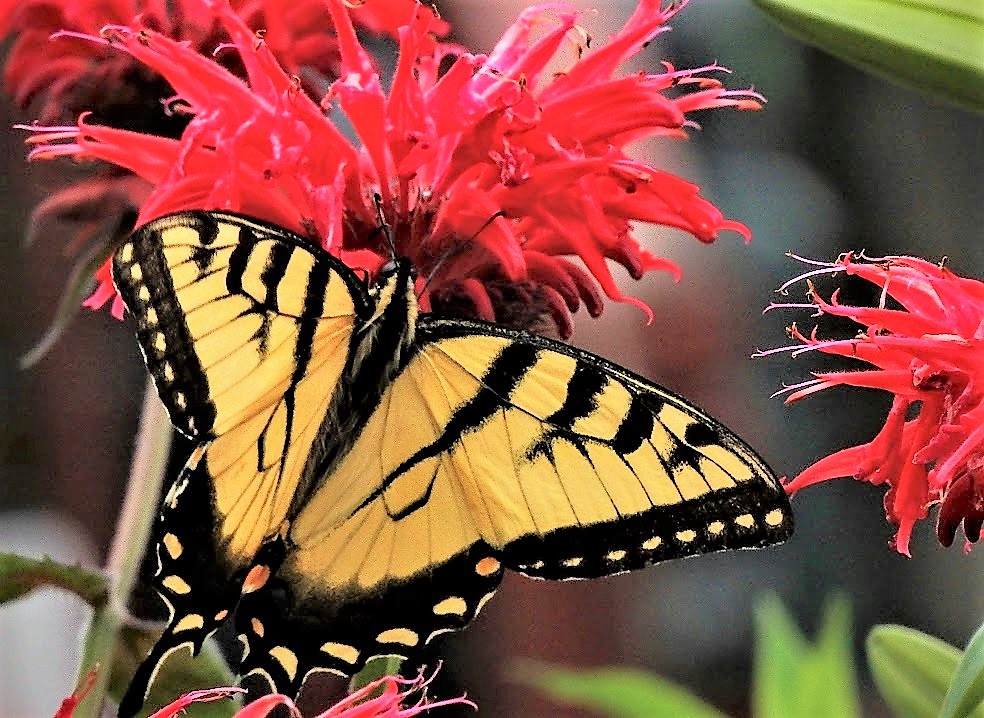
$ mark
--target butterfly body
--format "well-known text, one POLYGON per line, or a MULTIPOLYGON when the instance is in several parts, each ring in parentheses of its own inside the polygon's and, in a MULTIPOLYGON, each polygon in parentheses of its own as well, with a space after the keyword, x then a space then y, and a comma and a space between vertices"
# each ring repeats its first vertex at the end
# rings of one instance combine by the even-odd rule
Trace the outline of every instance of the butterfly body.
POLYGON ((167 495, 158 526, 156 587, 171 611, 168 627, 135 677, 119 712, 136 714, 158 667, 170 652, 186 646, 196 650, 221 623, 233 619, 245 653, 239 673, 259 677, 279 692, 296 693, 309 672, 322 670, 351 675, 376 655, 412 655, 435 636, 465 627, 494 593, 506 567, 536 578, 588 578, 632 570, 661 560, 722 549, 763 546, 786 539, 793 526, 784 490, 763 462, 727 429, 682 399, 617 365, 559 342, 483 322, 433 318, 418 312, 411 266, 401 259, 368 290, 349 268, 314 245, 282 229, 232 214, 197 212, 167 216, 137 230, 114 258, 114 280, 134 319, 147 366, 176 427, 201 443, 167 495))

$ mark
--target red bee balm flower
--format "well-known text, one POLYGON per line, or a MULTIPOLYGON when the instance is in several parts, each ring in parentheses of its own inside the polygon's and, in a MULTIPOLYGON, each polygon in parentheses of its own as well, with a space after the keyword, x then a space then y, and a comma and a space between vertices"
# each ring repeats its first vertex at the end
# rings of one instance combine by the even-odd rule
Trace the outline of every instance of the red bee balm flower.
MULTIPOLYGON (((434 709, 451 705, 464 705, 476 709, 476 705, 464 696, 440 701, 430 701, 427 696, 427 689, 434 676, 425 679, 422 675, 414 679, 387 676, 372 682, 353 692, 314 718, 411 718, 434 709)), ((214 702, 245 693, 244 689, 236 687, 220 687, 189 692, 153 714, 148 718, 178 718, 194 703, 214 702)), ((286 706, 292 718, 301 718, 301 713, 290 698, 282 694, 268 694, 261 697, 236 712, 234 718, 266 718, 278 706, 286 706)), ((54 718, 72 718, 76 707, 85 694, 77 691, 64 701, 54 718)))
POLYGON ((862 278, 880 287, 882 300, 877 307, 858 307, 839 304, 836 292, 825 302, 810 284, 808 304, 780 304, 769 308, 808 307, 823 315, 847 317, 867 328, 854 339, 820 340, 814 331, 806 337, 793 325, 789 334, 802 345, 764 352, 791 351, 793 355, 812 350, 859 359, 878 368, 872 370, 815 373, 816 379, 791 388, 788 404, 821 390, 840 385, 882 389, 895 395, 884 427, 871 442, 839 451, 811 465, 785 487, 791 493, 827 479, 850 476, 869 483, 889 485, 884 504, 888 520, 899 529, 892 542, 899 552, 909 556, 909 542, 914 523, 926 517, 932 504, 939 504, 937 530, 940 543, 949 547, 961 522, 968 544, 979 540, 984 519, 984 282, 956 275, 944 267, 915 258, 894 256, 873 260, 848 254, 831 264, 817 263, 820 267, 784 285, 815 275, 841 272, 862 278))
MULTIPOLYGON (((487 56, 468 53, 432 40, 436 17, 422 4, 400 34, 400 55, 393 77, 384 82, 358 41, 342 0, 327 0, 341 55, 341 75, 319 104, 306 95, 270 49, 228 5, 214 4, 248 78, 246 85, 208 55, 155 31, 112 26, 92 41, 124 52, 166 78, 193 119, 179 140, 96 125, 81 118, 77 127, 34 128, 35 158, 65 155, 103 159, 148 179, 156 188, 140 209, 140 222, 186 208, 219 208, 245 213, 307 235, 354 266, 373 272, 389 255, 379 226, 381 213, 401 255, 410 257, 418 271, 423 308, 532 328, 549 316, 558 334, 570 335, 572 313, 583 301, 592 315, 602 312, 600 287, 611 299, 644 305, 619 293, 606 261, 615 260, 636 279, 653 268, 676 272, 676 266, 641 249, 630 232, 632 219, 678 227, 709 243, 721 229, 749 233, 698 195, 698 187, 627 156, 622 149, 628 142, 655 135, 682 136, 690 110, 715 107, 759 108, 758 94, 727 90, 704 75, 718 67, 678 72, 665 62, 663 73, 612 77, 622 61, 638 53, 685 3, 662 7, 660 0, 642 0, 624 27, 599 49, 576 54, 565 73, 548 73, 549 62, 579 34, 579 11, 557 3, 526 9, 487 56), (344 112, 361 143, 355 146, 332 121, 336 108, 344 112), (587 272, 568 258, 579 257, 587 272)), ((108 299, 114 291, 105 283, 99 298, 108 299)))
MULTIPOLYGON (((183 129, 182 116, 162 114, 160 103, 170 95, 161 78, 147 66, 100 43, 94 44, 83 37, 97 35, 105 25, 137 23, 141 27, 187 43, 206 54, 228 39, 216 17, 214 0, 0 0, 0 37, 11 35, 16 37, 5 65, 4 84, 17 103, 25 107, 35 100, 42 102, 38 120, 46 124, 93 110, 100 122, 146 131, 166 131, 168 122, 183 129)), ((297 0, 290 2, 233 0, 231 7, 248 27, 263 31, 265 42, 287 71, 306 77, 312 70, 331 79, 338 77, 340 59, 336 36, 322 0, 297 0)), ((374 0, 349 8, 355 25, 379 33, 392 35, 410 16, 416 0, 374 0)), ((446 23, 434 29, 446 33, 446 23)), ((241 70, 232 62, 230 69, 241 70)))

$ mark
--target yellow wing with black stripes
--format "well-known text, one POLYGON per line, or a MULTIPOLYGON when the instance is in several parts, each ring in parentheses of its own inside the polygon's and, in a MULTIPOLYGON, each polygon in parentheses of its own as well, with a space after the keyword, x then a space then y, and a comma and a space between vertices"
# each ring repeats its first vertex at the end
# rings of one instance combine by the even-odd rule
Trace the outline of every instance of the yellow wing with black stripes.
POLYGON ((375 655, 414 656, 432 637, 464 627, 498 588, 504 567, 541 579, 589 578, 628 571, 663 560, 719 550, 763 546, 784 540, 792 532, 792 516, 782 486, 756 454, 730 431, 681 398, 610 362, 554 341, 484 323, 422 319, 417 328, 414 353, 382 395, 350 450, 334 465, 291 523, 285 557, 274 582, 289 599, 276 609, 264 595, 245 596, 237 615, 241 639, 248 648, 241 673, 260 675, 279 690, 295 690, 311 669, 351 674, 375 655))
POLYGON ((263 544, 283 524, 305 478, 303 470, 346 363, 353 327, 368 310, 368 298, 349 270, 309 242, 284 231, 231 214, 196 212, 168 216, 138 229, 116 253, 113 264, 114 281, 133 319, 146 363, 176 429, 201 442, 168 492, 156 533, 159 568, 154 583, 171 612, 168 628, 140 669, 121 708, 121 715, 136 713, 162 660, 182 645, 196 650, 236 607, 245 578, 263 544))

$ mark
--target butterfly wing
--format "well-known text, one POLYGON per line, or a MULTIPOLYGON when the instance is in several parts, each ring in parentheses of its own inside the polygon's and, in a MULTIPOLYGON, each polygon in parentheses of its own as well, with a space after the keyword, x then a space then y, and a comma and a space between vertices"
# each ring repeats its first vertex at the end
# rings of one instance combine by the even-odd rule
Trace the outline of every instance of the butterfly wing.
POLYGON ((279 574, 278 600, 245 597, 236 618, 248 654, 241 671, 259 674, 280 691, 295 691, 309 670, 324 669, 350 675, 374 655, 410 655, 436 635, 465 626, 497 589, 504 566, 534 577, 558 579, 585 578, 622 572, 667 559, 725 549, 763 546, 785 540, 793 529, 786 493, 766 465, 734 434, 681 398, 616 365, 561 343, 483 323, 422 319, 417 330, 417 350, 382 397, 348 454, 325 476, 290 527, 288 553, 279 574))
POLYGON ((348 268, 297 236, 234 215, 197 212, 167 216, 138 229, 113 257, 114 281, 137 326, 137 336, 149 370, 175 427, 201 442, 168 493, 157 529, 158 569, 154 584, 171 611, 168 627, 137 674, 121 707, 121 716, 136 713, 159 665, 171 651, 189 644, 195 651, 235 607, 247 569, 256 568, 248 581, 263 577, 255 558, 264 541, 278 532, 303 481, 305 463, 347 358, 354 323, 368 311, 364 291, 348 268))
MULTIPOLYGON (((439 444, 467 454, 470 464, 484 465, 484 480, 475 482, 489 518, 481 535, 503 552, 504 565, 531 577, 555 579, 590 578, 631 570, 664 560, 721 550, 764 546, 785 540, 792 532, 792 516, 784 489, 766 464, 736 435, 688 401, 609 361, 559 342, 490 325, 465 322, 437 321, 426 324, 423 334, 430 339, 429 352, 438 352, 480 383, 481 391, 455 416, 456 433, 444 435, 439 444), (488 462, 500 452, 512 461, 488 462)), ((412 461, 434 450, 430 447, 418 452, 412 461)))

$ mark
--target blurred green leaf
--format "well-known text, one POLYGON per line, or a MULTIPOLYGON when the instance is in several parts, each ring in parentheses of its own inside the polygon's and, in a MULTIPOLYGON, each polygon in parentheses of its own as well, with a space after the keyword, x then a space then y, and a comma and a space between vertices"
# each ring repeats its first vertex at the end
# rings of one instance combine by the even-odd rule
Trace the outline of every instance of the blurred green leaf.
POLYGON ((814 655, 814 669, 826 677, 818 699, 818 704, 830 709, 825 715, 835 715, 847 718, 853 716, 860 718, 861 712, 854 655, 851 605, 845 595, 834 595, 826 602, 823 618, 817 639, 816 651, 814 655))
POLYGON ((969 716, 980 718, 984 715, 984 657, 984 625, 982 625, 970 640, 961 660, 957 666, 943 702, 943 707, 939 718, 965 718, 969 716))
MULTIPOLYGON (((397 656, 376 656, 368 661, 361 671, 350 678, 348 689, 352 693, 386 676, 399 676, 404 659, 397 656)), ((375 695, 381 695, 384 689, 380 687, 375 695)))
POLYGON ((752 693, 753 713, 760 718, 766 718, 780 714, 782 709, 797 692, 797 673, 787 668, 800 665, 808 647, 806 641, 776 595, 769 595, 758 603, 755 614, 756 640, 752 693))
POLYGON ((886 79, 947 100, 979 112, 984 111, 984 4, 979 0, 754 0, 759 7, 786 30, 806 42, 886 79))
MULTIPOLYGON (((159 708, 172 702, 185 693, 195 690, 235 685, 235 677, 214 642, 210 639, 205 644, 199 656, 193 658, 189 650, 179 650, 172 653, 156 676, 141 716, 149 715, 159 708)), ((108 696, 119 702, 138 666, 160 635, 160 630, 126 626, 122 631, 118 640, 108 686, 108 696)), ((232 700, 196 703, 189 714, 195 718, 228 718, 234 714, 240 702, 232 700)))
POLYGON ((47 586, 59 588, 72 592, 94 607, 104 604, 107 598, 108 582, 103 574, 76 566, 61 564, 49 558, 35 559, 9 553, 0 553, 0 604, 20 598, 37 588, 47 586))
POLYGON ((753 712, 757 718, 818 718, 835 715, 841 718, 851 718, 860 716, 851 638, 851 616, 849 604, 843 596, 835 596, 827 602, 816 643, 811 645, 803 636, 777 597, 769 596, 762 600, 756 608, 756 650, 752 694, 753 712))
POLYGON ((99 268, 117 248, 118 244, 98 245, 89 248, 86 252, 76 259, 57 306, 54 317, 42 337, 35 346, 22 356, 19 363, 22 369, 31 368, 42 359, 63 334, 82 307, 82 302, 90 292, 93 276, 99 268))
POLYGON ((538 688, 556 702, 594 710, 601 714, 619 718, 726 718, 723 714, 679 686, 643 670, 617 667, 594 669, 568 669, 530 661, 522 661, 513 674, 525 684, 538 688))
POLYGON ((896 625, 881 625, 873 628, 866 639, 866 648, 868 664, 879 691, 898 718, 934 718, 939 715, 940 707, 954 671, 960 659, 960 651, 939 639, 910 628, 896 625))

